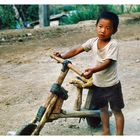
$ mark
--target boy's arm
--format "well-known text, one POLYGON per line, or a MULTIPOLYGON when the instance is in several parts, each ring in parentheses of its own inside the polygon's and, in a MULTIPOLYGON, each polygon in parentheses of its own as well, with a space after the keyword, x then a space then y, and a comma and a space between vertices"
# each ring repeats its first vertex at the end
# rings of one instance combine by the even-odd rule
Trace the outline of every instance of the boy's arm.
POLYGON ((107 68, 112 64, 114 60, 108 59, 107 58, 104 62, 99 65, 95 66, 97 67, 92 68, 92 72, 95 73, 103 70, 107 68))
POLYGON ((83 76, 85 76, 85 78, 89 78, 93 75, 92 74, 103 70, 110 66, 114 61, 115 60, 110 59, 106 59, 104 62, 99 65, 98 65, 95 67, 86 69, 84 73, 83 72, 83 76))
POLYGON ((63 54, 57 53, 59 52, 55 53, 55 55, 64 59, 67 59, 73 57, 78 54, 84 51, 85 51, 83 47, 80 47, 72 49, 71 50, 63 54))

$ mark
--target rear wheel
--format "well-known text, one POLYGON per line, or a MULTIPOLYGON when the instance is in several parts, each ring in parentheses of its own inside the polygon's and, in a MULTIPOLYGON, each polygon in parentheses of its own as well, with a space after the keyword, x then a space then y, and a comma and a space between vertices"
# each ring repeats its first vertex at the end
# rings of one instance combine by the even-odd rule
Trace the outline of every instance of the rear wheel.
POLYGON ((100 126, 101 122, 101 118, 99 117, 88 117, 86 118, 87 124, 91 127, 96 128, 100 126))
MULTIPOLYGON (((94 87, 91 86, 89 89, 86 100, 84 108, 90 110, 99 110, 99 108, 98 108, 94 105, 93 100, 94 96, 93 95, 94 91, 94 87)), ((101 119, 100 116, 98 117, 86 117, 87 124, 91 127, 95 128, 99 127, 101 123, 101 119)))

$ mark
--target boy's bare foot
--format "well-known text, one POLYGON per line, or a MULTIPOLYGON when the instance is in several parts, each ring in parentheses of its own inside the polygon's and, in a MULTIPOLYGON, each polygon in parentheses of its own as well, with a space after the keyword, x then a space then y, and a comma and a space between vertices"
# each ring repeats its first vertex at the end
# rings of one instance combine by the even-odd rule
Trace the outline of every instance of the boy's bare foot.
POLYGON ((106 131, 102 132, 102 135, 110 135, 110 132, 109 131, 106 131))

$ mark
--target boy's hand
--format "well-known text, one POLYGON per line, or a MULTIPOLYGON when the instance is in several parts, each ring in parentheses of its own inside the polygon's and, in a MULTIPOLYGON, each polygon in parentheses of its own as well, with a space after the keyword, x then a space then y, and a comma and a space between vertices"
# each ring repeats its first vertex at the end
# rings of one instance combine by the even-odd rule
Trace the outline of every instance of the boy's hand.
POLYGON ((84 77, 88 79, 92 77, 93 73, 93 70, 90 68, 89 68, 85 70, 83 74, 84 77))
POLYGON ((61 54, 59 52, 55 52, 52 54, 58 57, 62 58, 61 54))

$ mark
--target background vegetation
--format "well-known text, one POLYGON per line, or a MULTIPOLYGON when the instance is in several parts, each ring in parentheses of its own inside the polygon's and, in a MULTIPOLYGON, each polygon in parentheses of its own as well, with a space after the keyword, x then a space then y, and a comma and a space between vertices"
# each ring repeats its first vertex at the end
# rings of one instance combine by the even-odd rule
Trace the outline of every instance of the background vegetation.
MULTIPOLYGON (((118 14, 128 13, 135 12, 140 12, 140 5, 50 5, 50 10, 49 8, 50 15, 55 15, 63 12, 67 12, 68 14, 62 18, 61 17, 60 24, 61 25, 78 23, 79 21, 95 19, 101 11, 106 10, 112 11, 118 14)), ((0 29, 12 29, 19 28, 23 27, 23 28, 27 26, 26 24, 34 21, 39 20, 39 6, 37 5, 0 5, 0 29)))

